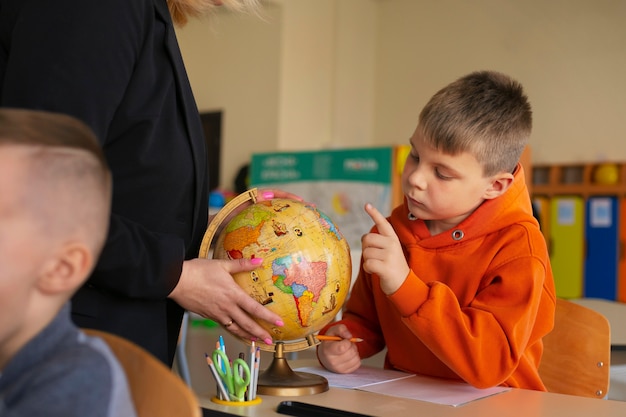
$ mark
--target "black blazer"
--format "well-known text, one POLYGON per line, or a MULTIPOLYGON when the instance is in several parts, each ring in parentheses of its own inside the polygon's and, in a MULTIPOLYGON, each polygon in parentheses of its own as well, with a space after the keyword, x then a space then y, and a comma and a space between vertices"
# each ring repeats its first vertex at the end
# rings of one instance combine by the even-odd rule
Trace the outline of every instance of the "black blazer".
POLYGON ((73 318, 79 326, 96 328, 119 334, 146 348, 166 363, 172 364, 183 310, 166 297, 178 282, 183 260, 196 257, 207 222, 207 158, 201 124, 165 0, 0 0, 0 106, 46 109, 71 114, 87 122, 99 137, 112 171, 114 188, 109 236, 99 262, 93 274, 72 300, 73 318))

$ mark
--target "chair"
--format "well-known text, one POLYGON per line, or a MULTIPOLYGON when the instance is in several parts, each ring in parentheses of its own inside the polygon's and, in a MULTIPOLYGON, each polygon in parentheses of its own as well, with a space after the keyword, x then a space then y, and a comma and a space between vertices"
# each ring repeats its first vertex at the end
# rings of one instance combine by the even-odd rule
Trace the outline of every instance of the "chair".
POLYGON ((82 329, 87 335, 101 337, 109 346, 124 369, 127 377, 138 417, 201 417, 201 409, 198 401, 193 391, 176 375, 168 368, 144 349, 133 343, 121 337, 107 332, 91 329, 82 329))
POLYGON ((609 322, 603 315, 585 307, 563 299, 557 299, 556 306, 555 323, 553 331, 543 338, 544 350, 539 369, 539 373, 546 387, 549 392, 597 398, 605 398, 609 387, 610 355, 611 347, 609 322))

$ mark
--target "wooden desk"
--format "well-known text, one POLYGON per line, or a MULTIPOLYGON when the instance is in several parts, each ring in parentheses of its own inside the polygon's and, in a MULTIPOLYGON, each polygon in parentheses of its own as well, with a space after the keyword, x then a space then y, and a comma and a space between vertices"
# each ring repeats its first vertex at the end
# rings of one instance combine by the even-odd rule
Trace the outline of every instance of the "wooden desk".
MULTIPOLYGON (((356 390, 331 387, 329 391, 320 394, 292 397, 267 396, 263 394, 261 404, 253 406, 230 407, 216 404, 207 397, 200 396, 200 403, 203 407, 242 416, 254 417, 283 416, 275 411, 281 401, 290 400, 330 407, 377 417, 402 416, 447 417, 578 417, 600 416, 605 417, 626 417, 626 402, 573 396, 520 389, 514 389, 456 407, 356 390)), ((292 369, 316 365, 316 360, 303 359, 289 362, 292 369)))
POLYGON ((626 346, 626 303, 594 298, 583 298, 579 299, 571 299, 570 301, 584 306, 602 314, 608 319, 611 329, 611 344, 614 346, 626 346))
POLYGON ((223 406, 214 403, 208 398, 200 398, 200 402, 203 407, 242 416, 256 417, 283 416, 275 411, 277 406, 281 401, 290 400, 320 405, 379 417, 398 416, 449 417, 518 417, 587 417, 591 416, 614 417, 622 417, 626 415, 626 402, 604 400, 547 393, 529 390, 515 389, 456 407, 400 398, 355 390, 332 388, 328 391, 320 394, 295 397, 283 397, 261 396, 263 400, 261 404, 254 406, 235 407, 223 406))

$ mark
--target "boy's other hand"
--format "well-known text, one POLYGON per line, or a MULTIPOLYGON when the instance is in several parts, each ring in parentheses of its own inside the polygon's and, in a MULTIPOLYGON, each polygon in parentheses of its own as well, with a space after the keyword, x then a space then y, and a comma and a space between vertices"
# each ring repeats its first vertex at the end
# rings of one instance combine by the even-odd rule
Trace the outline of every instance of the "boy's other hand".
POLYGON ((364 235, 361 240, 362 244, 363 268, 367 273, 379 275, 380 280, 381 290, 387 295, 392 294, 399 289, 409 273, 410 270, 403 251, 398 237, 390 223, 386 219, 375 207, 368 203, 365 206, 365 211, 373 220, 377 229, 378 233, 369 233, 364 235))
POLYGON ((361 361, 356 344, 350 341, 352 334, 344 324, 339 324, 330 328, 326 334, 330 336, 338 336, 344 339, 340 341, 322 341, 317 348, 317 355, 320 362, 326 369, 336 373, 349 373, 353 372, 360 367, 361 361))

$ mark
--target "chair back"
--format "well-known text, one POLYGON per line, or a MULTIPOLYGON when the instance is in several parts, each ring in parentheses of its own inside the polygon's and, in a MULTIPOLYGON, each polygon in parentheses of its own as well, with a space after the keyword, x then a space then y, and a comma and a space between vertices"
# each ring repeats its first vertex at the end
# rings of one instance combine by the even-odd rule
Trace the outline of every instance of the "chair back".
POLYGON ((91 329, 82 329, 87 335, 101 337, 109 346, 123 367, 128 381, 136 411, 139 417, 201 417, 201 410, 197 398, 192 390, 181 379, 162 363, 143 348, 119 336, 103 331, 91 329))
POLYGON ((539 369, 539 373, 548 391, 558 393, 596 398, 605 398, 609 389, 610 353, 611 347, 609 321, 601 314, 588 308, 563 299, 557 299, 556 306, 554 330, 543 338, 544 350, 539 369))

